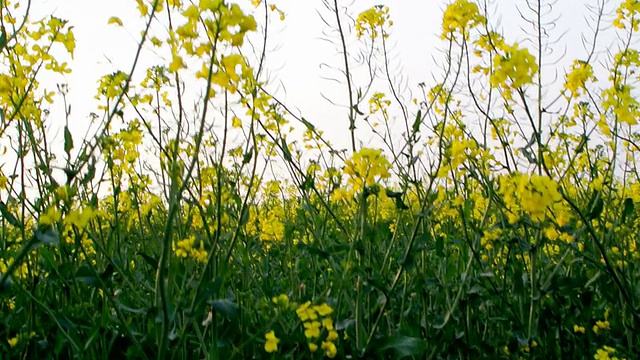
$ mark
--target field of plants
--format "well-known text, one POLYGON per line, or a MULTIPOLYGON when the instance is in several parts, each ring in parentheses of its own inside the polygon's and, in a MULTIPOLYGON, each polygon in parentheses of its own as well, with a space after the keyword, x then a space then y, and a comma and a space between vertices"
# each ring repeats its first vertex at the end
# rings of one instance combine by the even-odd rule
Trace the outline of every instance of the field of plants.
MULTIPOLYGON (((275 91, 278 73, 267 71, 272 27, 297 16, 276 0, 132 0, 141 29, 137 51, 130 54, 130 66, 94 80, 97 107, 90 115, 74 113, 68 95, 75 84, 44 85, 43 78, 68 75, 76 43, 72 22, 54 16, 34 17, 39 1, 5 0, 0 3, 0 359, 319 359, 323 358, 508 359, 637 359, 640 353, 640 101, 639 2, 632 0, 575 2, 586 8, 588 27, 568 27, 583 40, 583 53, 563 53, 553 46, 565 35, 553 30, 563 20, 552 1, 516 0, 526 40, 512 38, 498 26, 495 1, 453 0, 442 9, 438 48, 433 53, 441 67, 431 79, 402 79, 402 58, 394 55, 394 12, 382 4, 353 14, 353 3, 335 0, 314 1, 338 56, 332 65, 341 100, 321 105, 341 110, 340 127, 326 127, 317 114, 301 114, 275 91), (165 59, 150 68, 139 64, 149 48, 165 59), (85 137, 74 133, 81 121, 92 121, 85 137), (342 147, 334 142, 338 132, 348 140, 342 147)), ((114 28, 131 26, 115 14, 107 22, 114 28)))

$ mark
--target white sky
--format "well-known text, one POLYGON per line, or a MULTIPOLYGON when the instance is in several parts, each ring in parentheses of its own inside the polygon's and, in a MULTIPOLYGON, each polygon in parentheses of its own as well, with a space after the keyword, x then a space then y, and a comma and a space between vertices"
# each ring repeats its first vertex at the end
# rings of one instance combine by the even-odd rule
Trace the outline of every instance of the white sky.
MULTIPOLYGON (((324 11, 320 0, 279 0, 274 2, 288 15, 284 23, 275 22, 269 46, 273 51, 267 54, 271 79, 286 85, 286 94, 280 90, 278 94, 290 107, 300 110, 304 117, 325 131, 339 148, 347 147, 347 110, 334 107, 321 97, 321 92, 335 99, 346 99, 346 87, 321 78, 332 74, 320 68, 322 62, 340 66, 334 46, 321 39, 326 28, 316 11, 324 11)), ((95 109, 96 80, 101 76, 117 70, 129 71, 144 20, 140 19, 133 0, 35 0, 33 16, 38 17, 50 14, 69 20, 74 27, 77 40, 75 58, 70 67, 75 71, 64 79, 71 87, 70 101, 73 107, 72 119, 77 136, 81 136, 88 123, 88 114, 95 109), (111 15, 122 18, 124 28, 106 24, 111 15)), ((408 90, 419 92, 417 84, 423 82, 429 87, 434 85, 432 74, 439 74, 442 68, 433 61, 442 61, 441 49, 446 45, 439 40, 442 12, 448 0, 405 0, 387 1, 355 0, 349 8, 354 16, 370 6, 380 4, 388 5, 394 25, 390 41, 393 46, 393 58, 396 68, 407 81, 408 90)), ((556 69, 561 80, 574 58, 585 58, 586 51, 581 42, 581 35, 589 32, 586 20, 587 5, 597 6, 598 0, 560 0, 554 5, 549 20, 557 19, 556 26, 546 29, 554 38, 568 31, 560 41, 553 45, 555 65, 550 66, 547 81, 553 81, 556 69), (558 58, 564 51, 565 57, 558 58)), ((521 29, 532 30, 518 15, 517 6, 525 8, 525 1, 493 0, 498 13, 491 20, 510 42, 527 38, 521 29)), ((152 54, 146 53, 138 69, 157 64, 158 59, 152 54)), ((604 51, 613 38, 603 36, 599 48, 604 51)), ((620 0, 606 2, 608 9, 612 11, 620 0)), ((51 83, 59 82, 63 79, 50 79, 51 83)), ((274 82, 271 89, 276 89, 278 84, 274 82)), ((350 1, 339 1, 346 6, 350 1)), ((368 137, 359 139, 366 142, 368 137)))

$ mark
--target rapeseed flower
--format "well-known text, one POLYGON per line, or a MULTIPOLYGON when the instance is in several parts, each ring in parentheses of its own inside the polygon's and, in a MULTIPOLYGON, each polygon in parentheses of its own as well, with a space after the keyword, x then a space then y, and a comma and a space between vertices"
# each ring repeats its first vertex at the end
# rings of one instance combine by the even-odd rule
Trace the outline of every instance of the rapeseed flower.
MULTIPOLYGON (((385 6, 375 6, 360 13, 357 18, 355 24, 356 33, 358 38, 362 37, 366 32, 370 32, 370 38, 375 39, 379 34, 378 28, 379 30, 387 23, 390 27, 393 23, 389 19, 389 8, 385 6)), ((385 32, 382 36, 386 37, 385 32)))
POLYGON ((625 358, 619 358, 615 356, 610 356, 616 352, 617 351, 613 348, 605 345, 600 349, 598 349, 594 355, 594 359, 597 360, 625 360, 625 358))
POLYGON ((609 321, 605 320, 604 321, 598 320, 600 321, 596 321, 596 323, 593 327, 592 329, 594 333, 599 334, 600 330, 606 330, 610 329, 610 325, 609 321))
POLYGON ((314 306, 313 309, 321 316, 326 316, 332 313, 334 311, 333 310, 326 302, 318 306, 314 306))
POLYGON ((265 334, 266 341, 265 346, 265 351, 269 353, 275 352, 277 351, 277 347, 280 341, 275 335, 275 332, 272 330, 265 334))
POLYGON ((7 340, 7 341, 10 346, 10 347, 14 347, 18 344, 19 340, 18 337, 14 337, 7 340))
POLYGON ((442 26, 443 31, 442 38, 446 39, 455 32, 466 34, 468 29, 484 23, 486 22, 486 18, 480 14, 478 5, 467 0, 457 0, 449 5, 444 12, 442 26))
POLYGON ((281 294, 276 297, 274 297, 272 298, 272 302, 280 307, 284 308, 288 308, 289 306, 289 299, 287 295, 288 294, 281 294))
POLYGON ((308 301, 307 302, 299 306, 296 312, 301 321, 306 322, 304 321, 311 320, 316 320, 318 317, 316 310, 311 307, 311 303, 312 302, 308 301))
POLYGON ((321 348, 324 350, 326 356, 330 358, 334 358, 335 357, 337 353, 337 349, 334 343, 330 341, 329 341, 322 342, 321 348))
POLYGON ((309 322, 306 322, 303 324, 305 329, 305 335, 308 339, 321 337, 320 336, 320 329, 321 323, 317 321, 313 321, 309 322))
POLYGON ((579 60, 575 60, 572 67, 571 71, 566 75, 565 89, 570 91, 572 97, 579 95, 581 90, 584 90, 586 82, 591 80, 595 80, 593 69, 590 64, 584 61, 579 60))

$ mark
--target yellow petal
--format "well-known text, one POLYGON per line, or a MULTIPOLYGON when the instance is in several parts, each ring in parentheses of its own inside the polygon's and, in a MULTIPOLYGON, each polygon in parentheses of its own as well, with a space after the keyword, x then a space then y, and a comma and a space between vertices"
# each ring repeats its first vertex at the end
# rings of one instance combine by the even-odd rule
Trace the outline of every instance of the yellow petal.
POLYGON ((120 26, 123 26, 123 24, 120 18, 118 17, 112 17, 108 20, 108 24, 116 24, 120 26))

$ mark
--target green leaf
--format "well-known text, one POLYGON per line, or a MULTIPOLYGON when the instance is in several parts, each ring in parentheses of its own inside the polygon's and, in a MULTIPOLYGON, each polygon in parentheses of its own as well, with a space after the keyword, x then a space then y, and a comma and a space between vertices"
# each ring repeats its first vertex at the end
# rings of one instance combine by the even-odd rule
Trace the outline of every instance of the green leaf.
POLYGON ((380 341, 375 341, 375 351, 379 354, 391 350, 394 352, 394 358, 414 357, 418 357, 422 355, 426 349, 426 344, 424 340, 419 338, 398 335, 389 337, 380 341))
POLYGON ((467 294, 471 295, 474 294, 479 294, 483 293, 484 289, 485 289, 482 285, 478 284, 474 284, 474 285, 470 287, 467 291, 467 294))
POLYGON ((331 255, 328 252, 317 247, 312 246, 308 245, 304 245, 305 249, 307 250, 310 255, 316 255, 322 258, 327 258, 331 255))
POLYGON ((422 121, 422 115, 421 110, 418 110, 418 112, 416 116, 416 118, 412 126, 412 130, 413 134, 417 134, 419 132, 422 121))
POLYGON ((634 209, 634 204, 633 199, 627 197, 624 201, 622 217, 622 222, 623 222, 627 219, 633 215, 634 209))
POLYGON ((251 160, 254 151, 254 147, 252 146, 249 151, 246 152, 243 156, 242 165, 244 165, 248 164, 251 160))
POLYGON ((347 252, 349 250, 350 246, 346 244, 342 244, 338 245, 335 245, 327 247, 325 252, 326 252, 332 255, 336 254, 341 253, 347 252))
POLYGON ((239 222, 239 226, 241 227, 245 226, 248 222, 249 218, 249 211, 248 207, 247 207, 243 209, 239 222))
POLYGON ((18 221, 18 219, 9 212, 8 208, 4 202, 0 201, 0 212, 5 220, 11 225, 20 228, 22 228, 22 224, 18 221))
POLYGON ((301 118, 301 121, 309 130, 314 131, 315 129, 314 125, 305 119, 303 118, 301 118))
POLYGON ((284 138, 281 138, 281 146, 285 160, 289 162, 292 162, 292 156, 287 144, 284 138))
POLYGON ((312 176, 306 175, 305 175, 303 183, 300 185, 300 189, 304 191, 308 191, 312 189, 314 186, 314 179, 312 176))
POLYGON ((74 147, 73 142, 72 136, 68 127, 69 126, 65 126, 64 129, 64 150, 67 155, 69 155, 71 150, 74 147))
POLYGON ((1 282, 0 283, 0 295, 5 296, 3 295, 9 296, 11 295, 11 291, 12 283, 10 278, 6 278, 6 280, 1 282))
POLYGON ((123 304, 123 303, 116 299, 116 302, 115 300, 116 305, 119 309, 129 313, 140 315, 146 314, 149 310, 145 308, 138 308, 140 309, 133 308, 123 304))
POLYGON ((582 134, 581 137, 580 141, 575 151, 576 154, 579 154, 583 152, 587 143, 589 139, 586 134, 582 134))
POLYGON ((589 211, 587 214, 587 220, 591 220, 595 219, 599 217, 603 211, 604 207, 604 203, 601 196, 601 192, 597 191, 596 191, 594 195, 589 202, 589 211))
POLYGON ((97 286, 99 282, 97 273, 94 269, 87 265, 81 265, 76 271, 74 277, 76 281, 82 282, 90 286, 97 286))
POLYGON ((138 252, 137 254, 143 258, 153 269, 156 269, 158 265, 158 260, 149 255, 143 252, 138 252))
POLYGON ((403 210, 408 210, 409 208, 410 207, 406 205, 400 197, 396 197, 395 200, 395 205, 396 209, 403 210))
POLYGON ((404 193, 405 192, 396 192, 390 189, 385 189, 386 196, 390 198, 401 198, 404 193))
POLYGON ((34 230, 34 237, 40 242, 49 245, 55 245, 59 244, 60 238, 58 233, 49 228, 50 229, 48 229, 44 231, 34 230))
POLYGON ((113 276, 115 268, 114 267, 112 263, 108 263, 104 271, 99 275, 102 280, 104 281, 108 281, 113 276))
POLYGON ((79 171, 78 169, 68 168, 64 167, 63 170, 66 176, 66 184, 69 185, 70 185, 74 178, 78 175, 79 171))
POLYGON ((6 46, 8 41, 6 31, 3 25, 0 30, 1 30, 0 37, 0 52, 3 51, 6 46))
POLYGON ((228 299, 221 299, 217 300, 210 301, 211 306, 216 312, 225 316, 230 319, 235 320, 238 318, 238 305, 232 301, 228 299))
POLYGON ((402 262, 402 265, 405 270, 409 270, 413 268, 415 264, 415 259, 411 252, 407 253, 402 262))
POLYGON ((380 291, 384 294, 386 295, 388 290, 388 287, 385 283, 381 276, 377 275, 376 276, 370 277, 367 280, 370 285, 374 288, 380 291))
POLYGON ((435 246, 436 250, 436 255, 441 258, 445 256, 444 249, 444 237, 442 236, 437 236, 436 238, 436 242, 435 246))
POLYGON ((81 185, 86 185, 91 181, 94 179, 96 172, 96 158, 92 156, 92 158, 87 167, 87 172, 83 177, 81 181, 81 185))

